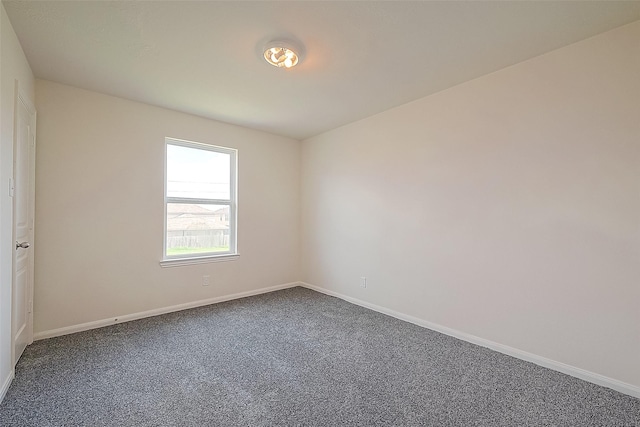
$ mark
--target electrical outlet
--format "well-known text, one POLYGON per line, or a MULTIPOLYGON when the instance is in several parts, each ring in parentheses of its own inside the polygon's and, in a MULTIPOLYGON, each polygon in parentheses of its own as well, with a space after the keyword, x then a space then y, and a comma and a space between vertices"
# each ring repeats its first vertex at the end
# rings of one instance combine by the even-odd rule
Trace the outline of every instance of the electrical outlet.
POLYGON ((210 282, 210 276, 208 275, 203 275, 202 280, 202 286, 209 286, 210 282))
POLYGON ((365 277, 360 277, 360 287, 365 288, 367 288, 367 278, 365 277))

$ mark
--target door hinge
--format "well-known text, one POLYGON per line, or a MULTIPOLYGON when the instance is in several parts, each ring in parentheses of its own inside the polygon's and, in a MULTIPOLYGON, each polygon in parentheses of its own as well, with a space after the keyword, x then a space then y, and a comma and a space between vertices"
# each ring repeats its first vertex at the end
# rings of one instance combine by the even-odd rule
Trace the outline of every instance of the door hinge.
POLYGON ((29 307, 28 312, 31 313, 33 312, 33 300, 30 300, 29 303, 29 307))

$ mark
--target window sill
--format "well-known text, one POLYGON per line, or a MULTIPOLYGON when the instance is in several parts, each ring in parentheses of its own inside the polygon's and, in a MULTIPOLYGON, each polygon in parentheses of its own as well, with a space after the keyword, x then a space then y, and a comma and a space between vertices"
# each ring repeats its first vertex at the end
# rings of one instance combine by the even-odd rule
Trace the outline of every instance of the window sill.
POLYGON ((174 267, 199 264, 216 262, 220 262, 233 261, 239 259, 239 254, 229 254, 225 255, 218 255, 198 257, 184 258, 164 259, 159 262, 160 266, 164 268, 170 267, 174 267))

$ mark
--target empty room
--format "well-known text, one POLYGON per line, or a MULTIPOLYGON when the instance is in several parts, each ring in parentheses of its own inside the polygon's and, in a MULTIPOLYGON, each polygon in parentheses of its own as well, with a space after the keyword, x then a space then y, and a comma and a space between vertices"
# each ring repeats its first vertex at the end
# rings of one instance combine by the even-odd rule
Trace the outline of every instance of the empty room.
POLYGON ((640 1, 48 1, 2 0, 0 28, 0 426, 640 426, 640 1))

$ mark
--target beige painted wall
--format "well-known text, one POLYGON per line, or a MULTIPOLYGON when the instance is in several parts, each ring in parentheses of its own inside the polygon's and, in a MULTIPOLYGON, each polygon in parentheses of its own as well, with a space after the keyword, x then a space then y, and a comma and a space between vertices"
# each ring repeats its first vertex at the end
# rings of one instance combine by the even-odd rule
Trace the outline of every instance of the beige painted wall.
POLYGON ((83 323, 292 282, 298 279, 299 253, 299 142, 285 138, 37 79, 38 139, 36 197, 35 333, 83 323), (161 269, 163 237, 164 136, 230 147, 239 149, 239 208, 238 237, 240 260, 161 269), (211 275, 211 286, 202 287, 202 275, 211 275))
POLYGON ((34 77, 6 13, 4 5, 0 5, 0 100, 1 104, 0 123, 0 391, 9 378, 13 369, 11 358, 12 345, 11 332, 11 291, 13 246, 12 201, 8 193, 9 179, 13 174, 13 146, 15 91, 15 81, 18 80, 21 88, 30 99, 34 101, 34 77))
MULTIPOLYGON (((53 329, 300 280, 454 329, 635 385, 640 387, 640 313, 640 124, 640 23, 635 23, 302 142, 293 140, 44 81, 37 81, 38 137, 36 236, 35 333, 53 329), (162 250, 163 137, 169 136, 238 148, 240 164, 239 261, 162 269, 158 264, 162 250), (358 287, 359 276, 368 276, 368 289, 358 287), (211 275, 212 286, 201 287, 203 274, 211 275)), ((10 339, 7 304, 10 280, 10 200, 5 192, 10 174, 13 122, 6 112, 13 101, 13 78, 24 79, 29 95, 34 94, 32 74, 2 7, 2 118, 0 292, 0 382, 9 373, 10 339)))
POLYGON ((302 142, 302 279, 309 283, 469 334, 640 387, 640 97, 640 22, 636 22, 302 142), (368 289, 359 288, 359 276, 368 277, 368 289))

